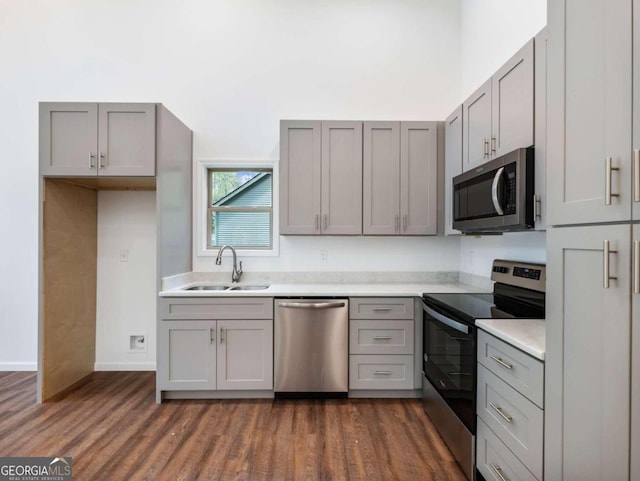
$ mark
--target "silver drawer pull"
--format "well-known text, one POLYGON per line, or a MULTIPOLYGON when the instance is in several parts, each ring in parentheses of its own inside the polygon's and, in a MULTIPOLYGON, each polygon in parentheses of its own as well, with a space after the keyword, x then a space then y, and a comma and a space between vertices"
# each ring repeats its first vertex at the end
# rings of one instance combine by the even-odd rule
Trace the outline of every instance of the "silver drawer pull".
POLYGON ((374 371, 373 374, 376 375, 390 375, 393 373, 390 371, 374 371))
POLYGON ((511 423, 513 418, 510 416, 506 415, 502 409, 498 406, 492 403, 489 403, 490 407, 496 411, 506 422, 511 423))
POLYGON ((390 340, 393 338, 390 336, 374 336, 373 339, 376 340, 390 340))
POLYGON ((501 480, 502 481, 510 481, 510 479, 504 476, 501 468, 493 463, 490 463, 491 468, 494 470, 501 480))
POLYGON ((376 307, 372 309, 374 310, 372 311, 377 312, 387 312, 391 311, 391 308, 389 307, 376 307))
POLYGON ((490 356, 490 358, 500 365, 508 369, 513 369, 513 365, 509 364, 500 358, 494 356, 490 356))

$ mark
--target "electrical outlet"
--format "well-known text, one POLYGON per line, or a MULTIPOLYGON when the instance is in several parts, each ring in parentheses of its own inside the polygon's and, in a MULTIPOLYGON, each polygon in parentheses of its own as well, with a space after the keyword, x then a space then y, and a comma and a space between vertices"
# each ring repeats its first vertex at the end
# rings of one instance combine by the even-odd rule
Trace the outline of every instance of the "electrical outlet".
POLYGON ((328 261, 328 251, 326 250, 320 250, 320 262, 324 264, 326 264, 328 261))
POLYGON ((120 257, 119 255, 120 262, 128 262, 129 257, 129 253, 128 249, 121 249, 120 252, 120 257))
POLYGON ((145 332, 137 332, 135 333, 130 333, 129 338, 129 352, 147 352, 147 347, 146 342, 147 340, 145 332))

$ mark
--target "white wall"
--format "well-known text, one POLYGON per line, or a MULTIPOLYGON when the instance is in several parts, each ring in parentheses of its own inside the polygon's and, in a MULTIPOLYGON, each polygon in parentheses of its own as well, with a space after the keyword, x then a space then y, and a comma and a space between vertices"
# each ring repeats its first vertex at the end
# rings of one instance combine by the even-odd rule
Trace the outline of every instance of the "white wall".
MULTIPOLYGON (((461 93, 460 102, 462 102, 493 74, 500 66, 546 25, 546 0, 461 0, 461 93)), ((460 244, 460 271, 485 277, 489 277, 492 260, 498 258, 537 262, 546 262, 545 233, 529 232, 508 234, 501 236, 463 237, 460 244)))
POLYGON ((463 101, 479 87, 505 62, 522 46, 546 25, 546 0, 461 0, 461 101, 463 101))
MULTIPOLYGON (((2 80, 0 84, 0 157, 3 169, 0 179, 0 221, 5 228, 1 237, 0 324, 0 369, 33 368, 37 357, 37 211, 38 101, 113 101, 162 102, 194 130, 194 158, 248 158, 271 159, 278 158, 278 120, 282 118, 370 119, 443 119, 457 103, 460 90, 460 3, 452 0, 327 0, 311 2, 292 0, 192 0, 188 2, 144 0, 33 0, 26 2, 0 0, 0 57, 2 61, 2 80)), ((373 240, 371 246, 360 240, 329 240, 331 268, 362 270, 389 269, 394 260, 400 268, 456 270, 457 262, 456 240, 439 255, 443 240, 373 240), (349 254, 353 245, 372 255, 349 254)), ((255 259, 283 270, 297 265, 315 270, 316 240, 294 240, 282 243, 282 262, 255 259)), ((108 353, 113 340, 99 341, 100 355, 108 353)), ((119 355, 113 361, 128 360, 119 355)))
POLYGON ((156 212, 155 192, 126 192, 100 191, 98 195, 98 233, 96 345, 96 370, 142 370, 155 368, 155 338, 157 285, 156 280, 156 212), (146 351, 129 353, 129 335, 133 333, 144 333, 146 337, 146 351), (127 261, 120 260, 121 251, 127 251, 127 261))

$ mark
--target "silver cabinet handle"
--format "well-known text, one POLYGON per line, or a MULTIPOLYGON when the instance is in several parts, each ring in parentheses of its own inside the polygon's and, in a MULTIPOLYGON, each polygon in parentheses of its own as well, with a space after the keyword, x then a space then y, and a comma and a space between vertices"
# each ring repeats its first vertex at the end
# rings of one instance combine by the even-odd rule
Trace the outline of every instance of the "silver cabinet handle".
POLYGON ((347 306, 345 302, 326 302, 312 303, 290 302, 281 302, 277 304, 279 307, 288 308, 313 309, 320 309, 339 308, 347 306))
POLYGON ((633 292, 636 294, 640 294, 640 240, 635 240, 633 244, 634 246, 634 288, 633 292))
POLYGON ((403 217, 403 231, 406 232, 407 230, 407 217, 406 213, 403 217))
POLYGON ((390 340, 393 338, 390 336, 374 336, 373 339, 376 340, 390 340))
POLYGON ((496 152, 496 138, 497 137, 493 136, 491 138, 491 154, 495 154, 496 152))
POLYGON ((513 368, 513 366, 502 359, 498 357, 492 356, 490 356, 490 359, 494 360, 495 362, 504 367, 507 369, 512 370, 513 368))
POLYGON ((497 192, 499 182, 504 171, 504 167, 500 167, 496 173, 493 180, 491 194, 492 192, 492 201, 495 209, 498 215, 504 215, 504 212, 498 198, 498 190, 497 192))
POLYGON ((215 343, 215 331, 213 327, 211 327, 210 330, 210 343, 213 344, 215 343))
POLYGON ((399 230, 399 216, 397 215, 396 214, 394 218, 395 228, 395 229, 396 234, 399 230))
POLYGON ((616 250, 610 250, 610 240, 604 240, 603 245, 604 251, 603 258, 604 262, 603 271, 604 275, 603 284, 604 288, 610 288, 610 280, 618 280, 617 276, 610 276, 610 254, 616 254, 619 252, 616 250))
POLYGON ((378 370, 373 372, 374 375, 390 375, 393 373, 390 371, 384 371, 378 370))
POLYGON ((483 150, 483 158, 485 158, 489 156, 489 143, 487 139, 485 137, 484 141, 483 150))
POLYGON ((512 417, 505 414, 501 407, 497 406, 493 403, 489 403, 489 406, 497 412, 506 422, 511 423, 512 423, 512 417))
POLYGON ((223 344, 224 342, 224 328, 220 328, 220 335, 219 333, 220 344, 223 344))
POLYGON ((326 231, 328 227, 328 215, 326 214, 324 214, 324 230, 326 231))
POLYGON ((95 164, 96 154, 92 152, 90 152, 90 169, 91 169, 95 168, 95 164))
POLYGON ((534 194, 533 198, 534 210, 534 219, 540 219, 542 218, 541 213, 541 198, 538 196, 534 194))
POLYGON ((391 308, 389 307, 374 307, 373 310, 375 312, 387 312, 391 311, 391 308))
POLYGON ((315 230, 319 230, 319 216, 317 213, 315 216, 315 230))
POLYGON ((501 468, 493 463, 490 463, 490 466, 499 477, 501 481, 510 481, 510 479, 504 476, 501 468))
POLYGON ((634 152, 634 199, 633 197, 634 202, 640 202, 640 149, 635 149, 634 152))
POLYGON ((605 164, 605 205, 611 205, 612 197, 619 197, 619 193, 612 193, 612 171, 618 171, 621 169, 612 166, 612 157, 607 157, 605 164))
POLYGON ((105 168, 106 165, 105 158, 106 157, 104 153, 100 151, 99 155, 100 159, 99 166, 101 169, 105 168))

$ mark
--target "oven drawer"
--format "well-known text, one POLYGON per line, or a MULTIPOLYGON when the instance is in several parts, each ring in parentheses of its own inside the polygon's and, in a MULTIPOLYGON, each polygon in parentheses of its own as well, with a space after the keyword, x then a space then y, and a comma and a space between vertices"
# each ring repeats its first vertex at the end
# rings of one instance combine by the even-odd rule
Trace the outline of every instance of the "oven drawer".
POLYGON ((414 298, 350 298, 350 319, 414 319, 414 298))
POLYGON ((414 355, 349 355, 349 388, 354 390, 361 389, 368 389, 372 390, 383 389, 413 389, 414 381, 414 355))
POLYGON ((478 328, 478 346, 477 350, 478 362, 537 405, 538 407, 543 408, 544 388, 544 363, 502 341, 478 328))
POLYGON ((349 351, 350 354, 413 354, 414 350, 414 320, 350 320, 350 326, 349 339, 350 344, 349 351))
POLYGON ((543 411, 482 365, 478 365, 477 395, 477 414, 526 466, 538 479, 542 479, 543 467, 543 411))
POLYGON ((501 481, 505 480, 516 481, 538 481, 531 473, 491 430, 480 418, 477 424, 476 455, 476 466, 478 470, 484 477, 488 481, 501 481))

